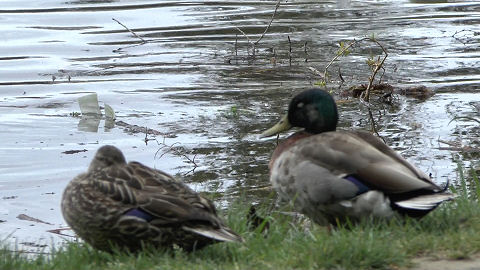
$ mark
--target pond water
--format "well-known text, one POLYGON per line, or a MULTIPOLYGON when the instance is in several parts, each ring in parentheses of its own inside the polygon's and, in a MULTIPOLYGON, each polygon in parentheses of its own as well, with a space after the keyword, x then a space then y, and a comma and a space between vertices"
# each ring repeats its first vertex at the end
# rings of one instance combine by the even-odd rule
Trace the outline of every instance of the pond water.
MULTIPOLYGON (((397 95, 394 107, 386 105, 374 113, 380 133, 388 143, 421 169, 432 174, 440 185, 456 178, 457 158, 469 162, 473 156, 455 151, 442 140, 478 146, 478 123, 465 118, 450 121, 456 117, 478 117, 480 80, 480 1, 309 1, 281 1, 271 26, 256 47, 254 59, 247 40, 256 41, 268 26, 277 1, 54 1, 3 0, 0 9, 0 184, 0 236, 16 244, 18 249, 50 246, 64 239, 48 230, 66 227, 59 208, 62 191, 69 180, 86 169, 97 148, 107 143, 122 148, 128 160, 135 160, 179 176, 199 191, 209 192, 225 204, 241 192, 256 202, 269 193, 267 164, 276 140, 260 140, 255 136, 274 122, 285 110, 291 95, 318 83, 321 79, 311 68, 321 71, 335 55, 339 42, 374 35, 389 52, 382 81, 397 87, 425 85, 437 94, 424 101, 397 95), (77 98, 96 92, 101 104, 107 103, 116 111, 117 122, 113 125, 100 118, 92 122, 74 115, 80 111, 77 98), (145 135, 141 128, 155 129, 155 134, 145 135)), ((338 93, 354 85, 365 84, 370 74, 366 61, 370 55, 380 55, 381 51, 375 44, 363 42, 331 67, 332 81, 328 86, 338 93), (346 81, 338 91, 338 69, 346 81)), ((370 128, 365 107, 355 99, 340 105, 342 128, 370 128)))

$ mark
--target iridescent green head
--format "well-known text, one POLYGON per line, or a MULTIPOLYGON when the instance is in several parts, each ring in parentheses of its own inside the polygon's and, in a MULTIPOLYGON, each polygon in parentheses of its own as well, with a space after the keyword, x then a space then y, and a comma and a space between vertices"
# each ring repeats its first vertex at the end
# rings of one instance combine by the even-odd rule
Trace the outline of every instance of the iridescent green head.
POLYGON ((305 131, 315 134, 335 130, 338 122, 338 114, 336 104, 332 96, 327 92, 317 88, 313 88, 300 93, 293 98, 289 105, 288 114, 283 117, 275 126, 262 133, 262 137, 271 136, 294 127, 301 127, 305 128, 305 131))

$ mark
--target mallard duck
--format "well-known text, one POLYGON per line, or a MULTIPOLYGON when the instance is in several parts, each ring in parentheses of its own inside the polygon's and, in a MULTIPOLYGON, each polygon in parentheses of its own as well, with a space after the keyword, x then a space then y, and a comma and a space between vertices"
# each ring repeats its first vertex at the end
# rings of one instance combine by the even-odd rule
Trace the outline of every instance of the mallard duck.
POLYGON ((278 145, 273 154, 269 165, 271 183, 281 198, 293 202, 296 209, 320 224, 331 224, 335 225, 348 221, 357 221, 366 217, 376 219, 390 218, 398 213, 414 217, 422 217, 445 201, 452 199, 453 195, 446 192, 446 188, 439 187, 425 174, 412 165, 378 138, 366 131, 357 131, 337 130, 338 114, 336 104, 332 96, 321 89, 309 89, 295 96, 290 103, 287 114, 275 125, 261 134, 262 138, 278 134, 293 127, 304 128, 278 145))
POLYGON ((74 178, 67 186, 63 194, 61 205, 64 218, 77 235, 92 246, 101 250, 112 251, 115 247, 133 252, 141 250, 146 244, 159 248, 169 248, 176 245, 188 251, 198 249, 215 242, 243 242, 242 238, 236 233, 226 226, 217 215, 215 207, 211 201, 201 196, 186 185, 161 171, 147 167, 138 162, 131 162, 127 163, 122 152, 114 146, 107 145, 99 148, 86 173, 81 174, 74 178))

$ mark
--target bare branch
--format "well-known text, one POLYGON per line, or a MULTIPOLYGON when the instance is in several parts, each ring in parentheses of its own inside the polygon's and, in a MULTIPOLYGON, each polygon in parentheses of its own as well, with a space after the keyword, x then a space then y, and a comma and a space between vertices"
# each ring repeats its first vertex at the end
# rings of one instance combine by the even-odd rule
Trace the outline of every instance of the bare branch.
POLYGON ((478 119, 472 118, 474 117, 464 116, 456 116, 447 124, 449 124, 454 121, 460 119, 465 119, 477 122, 478 123, 480 123, 480 120, 478 119))
POLYGON ((328 69, 339 57, 343 55, 353 46, 357 43, 361 42, 365 40, 370 39, 366 37, 359 40, 355 40, 355 39, 347 45, 340 49, 335 56, 327 65, 324 70, 323 79, 326 85, 327 81, 327 75, 328 69))
POLYGON ((189 173, 194 171, 198 166, 198 165, 195 160, 196 156, 196 154, 191 158, 185 154, 186 150, 182 147, 181 146, 177 147, 173 147, 180 142, 176 142, 168 146, 165 142, 165 136, 162 143, 157 140, 157 143, 160 147, 157 151, 154 156, 154 158, 157 158, 158 153, 163 149, 167 148, 168 149, 164 150, 158 158, 159 159, 161 158, 168 153, 172 153, 176 156, 182 157, 186 159, 188 163, 193 164, 194 168, 186 173, 185 174, 185 175, 189 173), (176 148, 178 148, 182 149, 180 150, 176 148))
POLYGON ((252 44, 252 43, 249 38, 244 31, 239 28, 240 27, 235 26, 236 29, 241 33, 243 33, 241 34, 247 38, 248 43, 252 44))
MULTIPOLYGON (((253 50, 253 54, 255 54, 255 44, 251 42, 250 38, 246 34, 244 31, 239 28, 240 27, 235 26, 235 27, 240 33, 247 38, 247 42, 252 46, 253 50)), ((249 50, 247 50, 247 52, 250 56, 249 51, 249 50)))
POLYGON ((114 18, 111 19, 113 20, 122 26, 131 33, 137 38, 141 40, 143 44, 144 43, 147 43, 147 41, 143 39, 143 38, 139 36, 134 32, 126 26, 116 19, 114 18))
MULTIPOLYGON (((270 27, 273 21, 281 1, 282 0, 278 0, 277 2, 271 19, 261 36, 254 42, 252 42, 246 33, 238 27, 236 25, 235 27, 241 34, 247 38, 248 43, 252 46, 253 50, 252 54, 254 57, 255 53, 255 50, 256 46, 261 40, 265 35, 270 27)), ((237 40, 236 43, 237 45, 237 40)))
POLYGON ((385 55, 381 61, 380 63, 376 63, 374 68, 370 77, 369 75, 369 82, 365 91, 364 98, 368 103, 369 101, 369 99, 370 91, 373 86, 375 77, 378 71, 382 68, 385 61, 388 56, 388 54, 386 50, 383 46, 383 45, 379 43, 376 39, 372 38, 369 38, 369 40, 370 40, 378 45, 382 50, 385 55))
POLYGON ((366 107, 368 108, 369 118, 371 123, 372 131, 373 132, 380 138, 382 139, 385 144, 386 142, 383 137, 379 134, 376 127, 376 123, 373 117, 373 114, 372 114, 370 106, 366 107))
POLYGON ((273 21, 279 6, 281 0, 278 0, 275 7, 274 13, 272 15, 271 19, 269 23, 262 34, 254 43, 256 45, 258 44, 267 32, 271 25, 273 21))

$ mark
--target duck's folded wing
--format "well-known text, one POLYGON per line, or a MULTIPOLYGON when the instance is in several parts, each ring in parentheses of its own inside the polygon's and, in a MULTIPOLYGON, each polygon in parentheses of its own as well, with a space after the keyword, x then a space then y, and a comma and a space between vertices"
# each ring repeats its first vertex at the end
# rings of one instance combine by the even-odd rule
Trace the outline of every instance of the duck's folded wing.
POLYGON ((373 188, 381 190, 386 193, 402 193, 425 189, 434 191, 441 190, 434 184, 420 179, 413 174, 402 165, 386 161, 384 162, 373 162, 368 166, 358 169, 356 175, 373 188))
POLYGON ((161 171, 149 168, 137 162, 132 162, 127 165, 111 167, 95 172, 93 183, 109 202, 110 206, 116 208, 122 215, 127 224, 131 224, 131 219, 141 221, 149 226, 166 227, 176 227, 219 241, 234 241, 239 242, 243 241, 241 237, 223 224, 221 220, 217 217, 215 208, 212 202, 202 197, 183 183, 175 179, 171 176, 161 171))
POLYGON ((143 201, 143 203, 138 207, 155 217, 155 219, 151 222, 156 225, 163 225, 175 223, 205 223, 215 227, 220 227, 221 223, 215 214, 215 210, 212 205, 204 205, 199 198, 195 204, 192 204, 188 201, 182 198, 172 195, 158 195, 143 201), (201 203, 203 207, 199 207, 201 203))
POLYGON ((137 200, 136 191, 142 190, 144 183, 133 177, 132 176, 127 169, 122 166, 115 166, 109 168, 93 172, 90 178, 92 179, 92 183, 96 188, 96 190, 102 193, 106 197, 110 198, 112 204, 125 204, 136 205, 138 201, 137 200))
POLYGON ((149 191, 138 195, 140 204, 139 208, 154 217, 149 223, 155 226, 178 226, 185 230, 219 241, 238 242, 243 242, 243 238, 226 226, 223 223, 217 216, 215 207, 211 201, 202 197, 182 183, 177 181, 168 181, 162 184, 162 181, 155 181, 151 179, 146 181, 146 183, 155 183, 154 187, 146 184, 145 188, 149 191), (159 188, 159 192, 153 194, 155 187, 159 188))
POLYGON ((384 143, 381 139, 375 136, 369 132, 359 130, 355 131, 345 131, 348 133, 352 134, 352 136, 356 136, 360 138, 384 154, 390 157, 402 165, 409 169, 409 171, 417 176, 417 178, 421 179, 428 182, 430 181, 430 177, 428 177, 425 173, 421 171, 406 160, 399 154, 391 148, 384 143))
POLYGON ((168 224, 193 220, 207 222, 214 224, 218 223, 214 206, 210 201, 200 196, 183 183, 175 180, 174 178, 167 174, 157 170, 151 169, 139 163, 131 163, 126 166, 111 167, 100 171, 95 172, 93 179, 98 191, 100 191, 107 197, 113 200, 112 203, 116 203, 123 208, 138 208, 153 216, 156 223, 163 224, 168 224))
MULTIPOLYGON (((412 166, 396 153, 394 156, 381 150, 378 145, 373 144, 361 137, 351 132, 335 131, 337 132, 327 132, 304 139, 298 143, 295 147, 304 157, 312 162, 320 165, 339 175, 355 175, 370 187, 381 190, 387 193, 402 193, 421 189, 434 190, 441 189, 431 181, 419 177, 419 171, 412 166)), ((388 146, 382 145, 385 147, 394 153, 388 146)))

